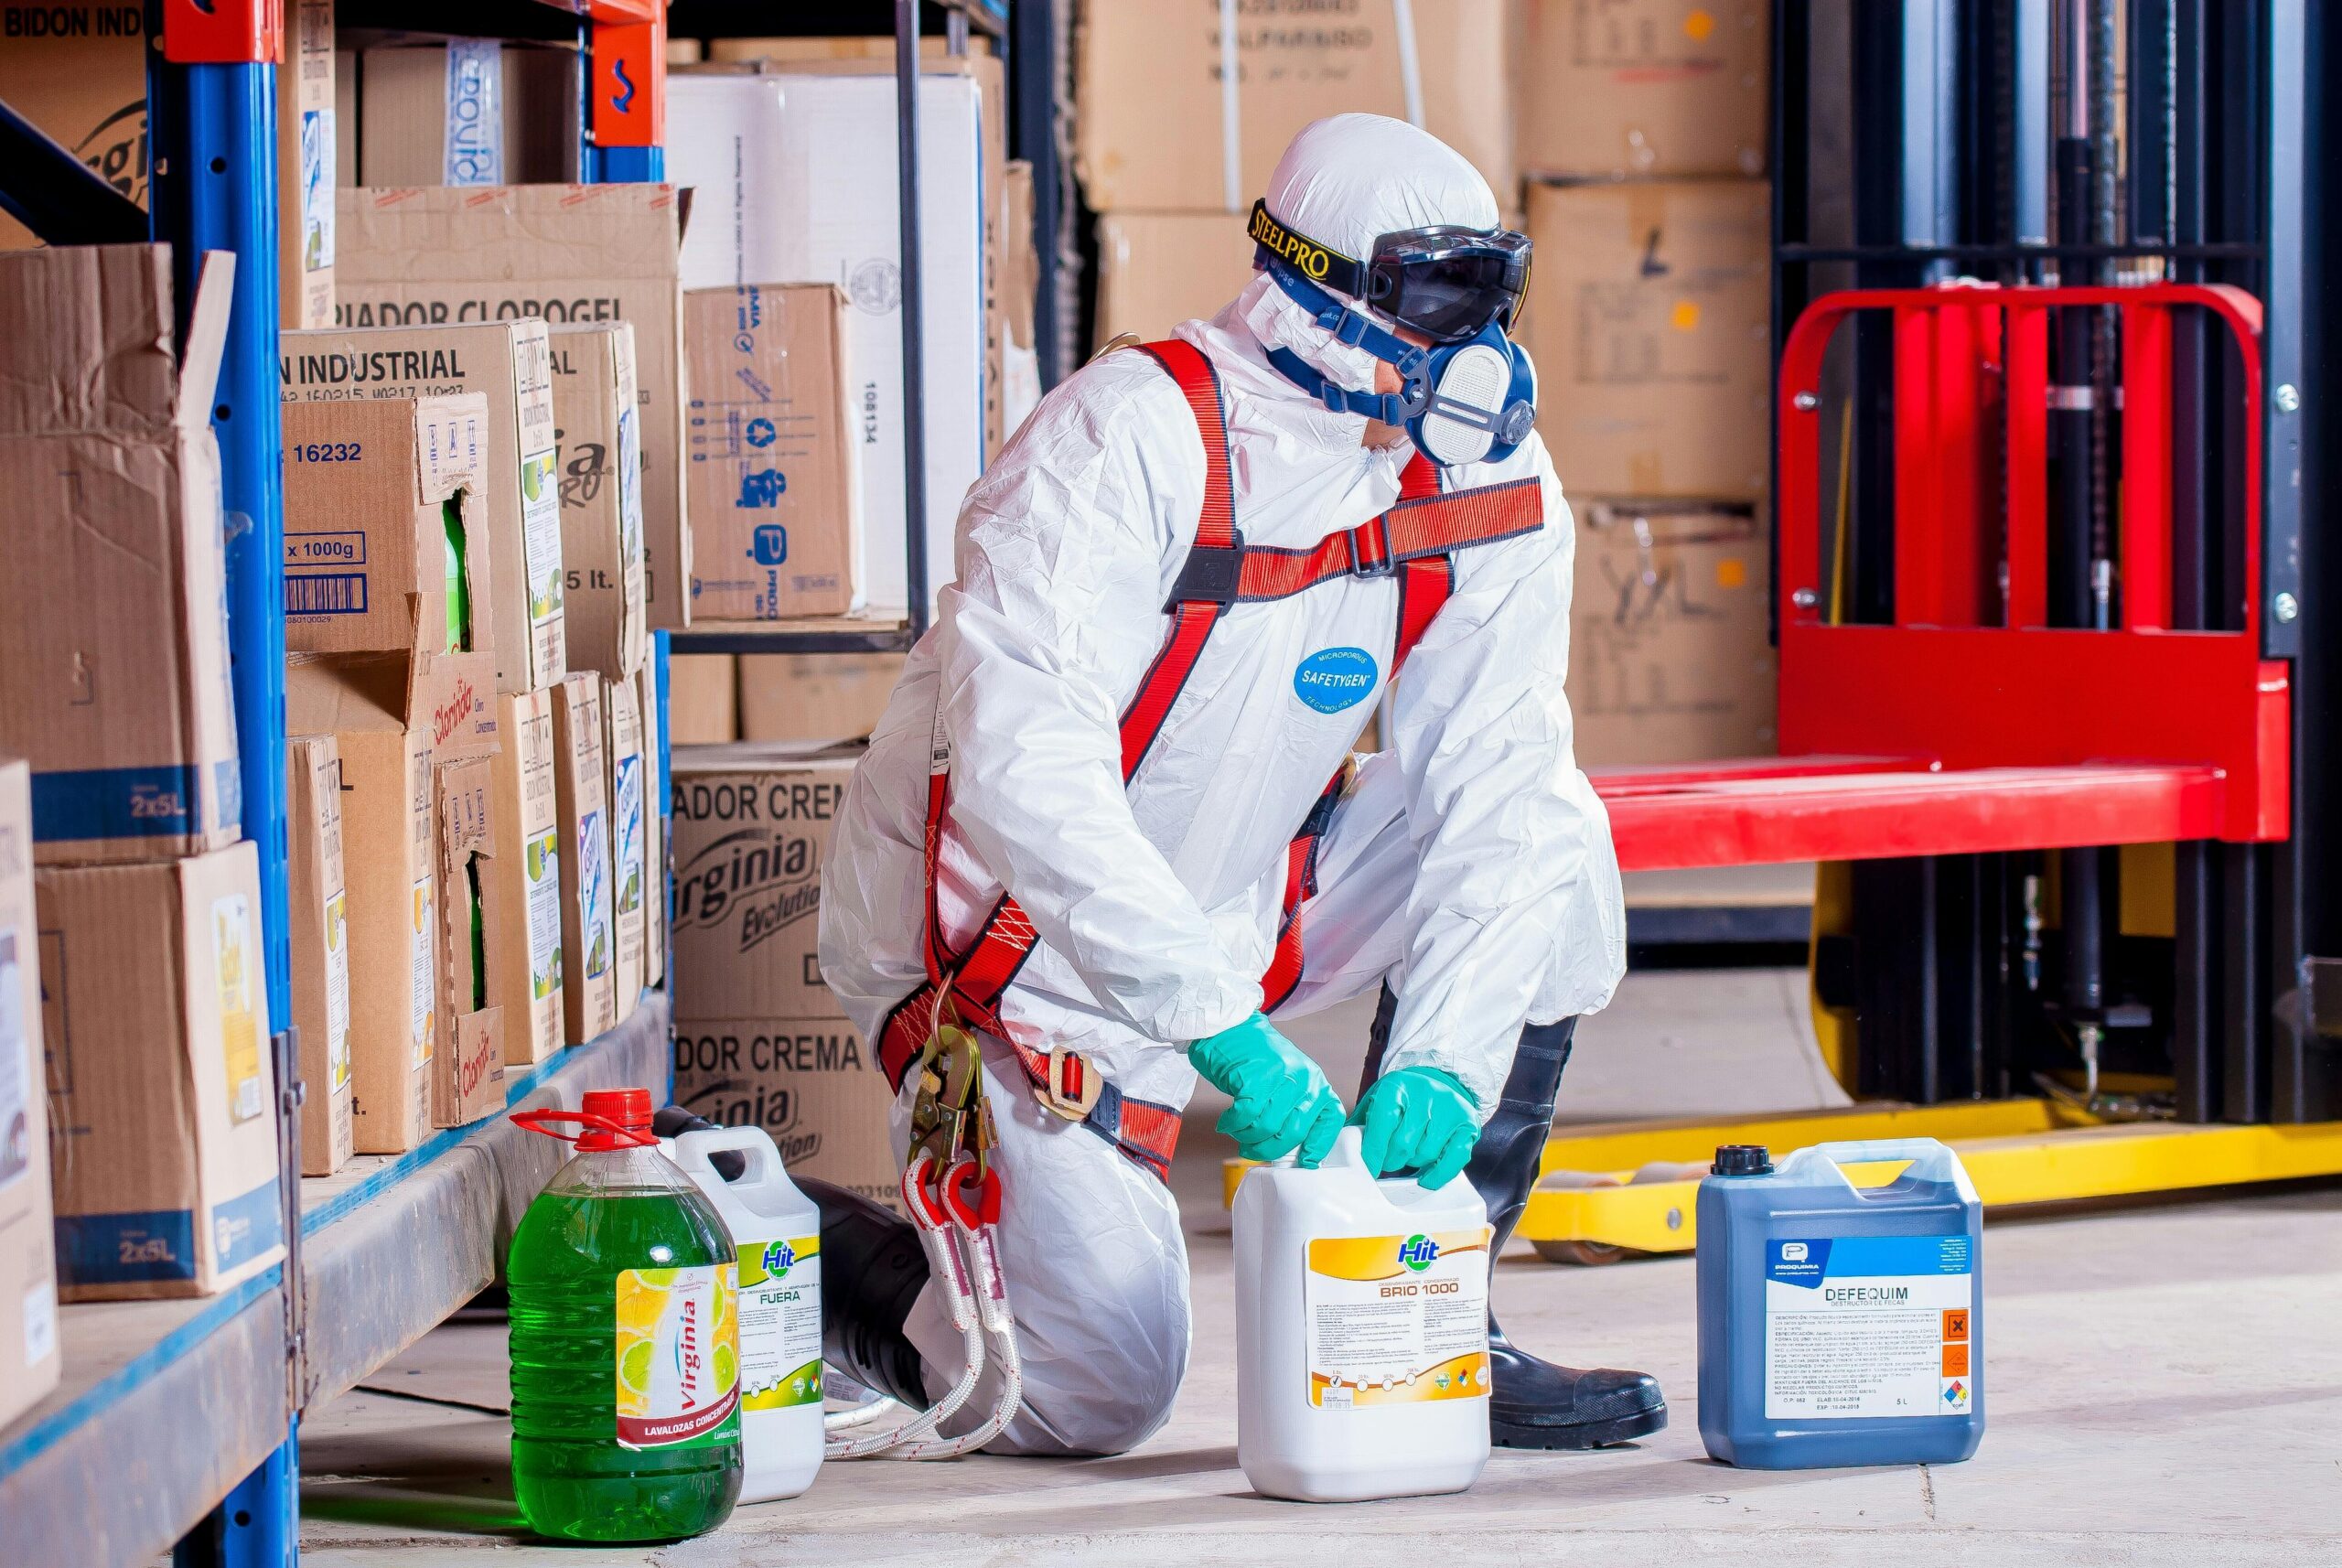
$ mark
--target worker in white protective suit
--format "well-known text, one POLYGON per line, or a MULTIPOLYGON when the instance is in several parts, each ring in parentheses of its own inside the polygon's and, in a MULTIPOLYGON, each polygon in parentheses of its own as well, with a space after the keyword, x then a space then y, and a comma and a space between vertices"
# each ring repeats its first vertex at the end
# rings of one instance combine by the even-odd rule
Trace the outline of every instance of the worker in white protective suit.
MULTIPOLYGON (((1248 1156, 1322 1158, 1346 1117, 1339 1097, 1275 1023, 1383 988, 1359 1120, 1370 1164, 1439 1184, 1464 1168, 1488 1198, 1500 1249, 1534 1179, 1574 1018, 1607 1002, 1625 966, 1621 895, 1605 810, 1574 764, 1563 685, 1573 557, 1572 516, 1531 421, 1534 373, 1505 335, 1527 274, 1527 241, 1503 230, 1490 188, 1459 155, 1406 123, 1356 113, 1314 123, 1294 140, 1250 223, 1262 271, 1230 306, 1162 344, 1105 354, 1048 394, 964 501, 956 571, 847 791, 822 886, 821 961, 827 981, 898 1081, 943 1015, 978 1032, 1004 1199, 996 1235, 1023 1353, 1024 1404, 995 1452, 1112 1454, 1142 1442, 1166 1420, 1189 1356, 1188 1277, 1177 1209, 1165 1181, 1172 1137, 1199 1071, 1233 1098, 1221 1124, 1248 1156), (1389 683, 1385 749, 1350 767, 1351 750, 1389 683)), ((949 1387, 962 1348, 908 1225, 862 1199, 813 1183, 823 1207, 828 1359, 857 1380, 918 1406, 949 1387)), ((1557 1368, 1507 1345, 1491 1322, 1496 1440, 1537 1448, 1618 1443, 1664 1425, 1664 1400, 1646 1375, 1557 1368)))

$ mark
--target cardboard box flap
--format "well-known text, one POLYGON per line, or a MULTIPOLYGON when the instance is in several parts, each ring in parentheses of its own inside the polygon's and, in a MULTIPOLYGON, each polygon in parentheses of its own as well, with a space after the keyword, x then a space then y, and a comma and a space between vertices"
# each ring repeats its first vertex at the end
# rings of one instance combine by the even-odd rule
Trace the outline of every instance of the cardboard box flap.
MULTIPOLYGON (((531 283, 557 278, 669 278, 676 274, 682 235, 675 188, 661 183, 555 186, 440 187, 342 190, 339 195, 337 270, 346 281, 362 283, 435 278, 531 283), (650 224, 639 220, 645 214, 665 214, 668 221, 650 224)), ((558 301, 548 301, 547 318, 561 319, 558 301)))
POLYGON ((426 724, 435 755, 443 762, 494 754, 498 747, 493 655, 477 653, 411 656, 398 652, 334 655, 288 655, 286 671, 286 725, 288 734, 395 733, 426 724))
POLYGON ((232 303, 236 257, 231 252, 209 251, 203 257, 186 335, 175 408, 175 421, 189 436, 209 430, 232 303))
POLYGON ((142 429, 159 435, 171 426, 179 372, 174 349, 174 310, 169 249, 159 244, 91 247, 53 247, 0 254, 0 435, 57 434, 101 429, 142 429))

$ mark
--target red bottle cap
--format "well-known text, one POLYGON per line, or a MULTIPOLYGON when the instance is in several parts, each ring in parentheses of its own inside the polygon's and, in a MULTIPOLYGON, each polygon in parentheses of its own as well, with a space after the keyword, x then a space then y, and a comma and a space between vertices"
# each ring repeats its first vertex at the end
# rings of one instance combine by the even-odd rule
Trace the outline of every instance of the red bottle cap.
POLYGON ((652 1105, 650 1091, 642 1087, 586 1091, 581 1106, 586 1126, 575 1143, 581 1153, 653 1145, 656 1141, 651 1133, 652 1105), (610 1130, 596 1122, 606 1122, 610 1130))

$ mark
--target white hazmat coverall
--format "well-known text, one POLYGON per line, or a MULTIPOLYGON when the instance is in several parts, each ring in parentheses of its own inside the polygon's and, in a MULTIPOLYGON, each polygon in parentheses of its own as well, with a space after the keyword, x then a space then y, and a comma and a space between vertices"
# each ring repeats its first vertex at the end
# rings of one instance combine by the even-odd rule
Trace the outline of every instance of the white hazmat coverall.
MULTIPOLYGON (((999 1004, 1004 1026, 1033 1045, 1076 1049, 1130 1097, 1182 1107, 1196 1082, 1185 1048, 1261 1007, 1293 833, 1358 737, 1388 674, 1398 618, 1391 577, 1343 577, 1287 599, 1230 607, 1126 790, 1117 727, 1167 630, 1163 608, 1196 535, 1206 467, 1196 420, 1173 379, 1148 355, 1127 349, 1096 360, 1049 394, 967 497, 959 520, 956 571, 849 788, 822 883, 821 958, 824 977, 867 1036, 922 982, 923 841, 931 734, 939 711, 954 751, 938 888, 945 938, 957 951, 1007 887, 1042 939, 999 1004), (1314 653, 1363 649, 1376 674, 1348 706, 1302 701, 1295 673, 1314 653)), ((1536 477, 1546 502, 1542 532, 1456 554, 1456 586, 1394 685, 1386 748, 1365 760, 1320 845, 1317 893, 1303 906, 1305 965, 1279 1017, 1322 1009, 1389 981, 1398 999, 1383 1070, 1421 1063, 1448 1070, 1492 1111, 1521 1027, 1600 1009, 1624 971, 1623 908, 1606 812, 1574 762, 1563 685, 1574 549, 1571 515, 1542 444, 1533 435, 1505 461, 1447 469, 1449 490, 1536 477)), ((1187 1266, 1176 1207, 1163 1181, 1095 1133, 1039 1107, 1015 1058, 988 1037, 983 1045, 1004 1197, 998 1240, 1024 1353, 1025 1408, 993 1449, 1028 1454, 1120 1453, 1161 1426, 1184 1373, 1189 1340, 1187 1266)), ((1303 549, 1368 521, 1396 501, 1411 446, 1367 448, 1363 417, 1328 411, 1269 366, 1262 342, 1288 346, 1343 385, 1368 387, 1374 361, 1332 340, 1262 274, 1217 317, 1176 329, 1217 367, 1226 414, 1236 519, 1247 544, 1303 549)), ((1348 115, 1305 130, 1272 182, 1270 209, 1290 227, 1359 256, 1380 233, 1439 223, 1496 226, 1494 198, 1465 160, 1403 124, 1348 115), (1362 119, 1366 134, 1311 137, 1362 119)), ((930 1284, 904 1326, 940 1394, 960 1364, 961 1346, 930 1284)), ((955 1426, 970 1425, 996 1392, 991 1369, 955 1426)))

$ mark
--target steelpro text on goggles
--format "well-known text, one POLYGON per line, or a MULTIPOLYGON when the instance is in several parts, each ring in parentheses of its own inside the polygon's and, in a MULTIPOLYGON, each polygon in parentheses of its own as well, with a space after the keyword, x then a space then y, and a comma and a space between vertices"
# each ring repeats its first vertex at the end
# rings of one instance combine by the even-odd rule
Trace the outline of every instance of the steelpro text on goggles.
POLYGON ((1289 230, 1256 201, 1249 228, 1259 264, 1337 340, 1363 349, 1399 371, 1403 389, 1397 394, 1354 392, 1336 385, 1288 349, 1268 351, 1274 368, 1333 411, 1356 413, 1405 428, 1419 450, 1442 467, 1509 456, 1534 424, 1534 370, 1526 353, 1506 337, 1526 287, 1531 242, 1516 232, 1442 226, 1383 235, 1363 263, 1289 230), (1338 298, 1329 289, 1363 300, 1391 319, 1433 339, 1429 349, 1409 343, 1338 298))

